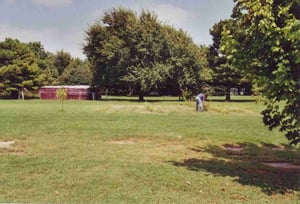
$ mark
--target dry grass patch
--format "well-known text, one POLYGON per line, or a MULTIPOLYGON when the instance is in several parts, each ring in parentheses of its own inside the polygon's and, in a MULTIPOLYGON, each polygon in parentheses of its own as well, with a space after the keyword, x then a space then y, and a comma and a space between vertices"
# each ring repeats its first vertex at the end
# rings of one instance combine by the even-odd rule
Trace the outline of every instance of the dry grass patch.
POLYGON ((189 112, 193 112, 194 110, 194 103, 190 102, 185 102, 173 104, 163 104, 163 105, 152 103, 144 102, 146 103, 138 104, 118 105, 112 105, 108 107, 105 111, 111 113, 118 112, 122 113, 123 112, 140 113, 145 114, 154 114, 152 113, 164 114, 178 112, 184 112, 182 113, 189 112))
MULTIPOLYGON (((195 109, 195 105, 194 101, 185 101, 187 102, 172 103, 164 104, 158 103, 146 102, 139 104, 133 104, 111 105, 104 110, 106 112, 112 113, 116 112, 121 113, 129 112, 133 113, 152 114, 158 114, 181 113, 185 113, 196 114, 195 109)), ((223 103, 205 102, 205 111, 214 114, 225 114, 246 115, 259 116, 260 112, 255 109, 251 108, 246 108, 243 106, 238 106, 234 103, 223 103)))
POLYGON ((221 103, 223 104, 208 103, 207 106, 207 110, 210 112, 214 113, 231 114, 240 114, 245 115, 245 114, 249 115, 253 115, 255 116, 259 115, 259 112, 243 107, 236 106, 234 103, 221 103))

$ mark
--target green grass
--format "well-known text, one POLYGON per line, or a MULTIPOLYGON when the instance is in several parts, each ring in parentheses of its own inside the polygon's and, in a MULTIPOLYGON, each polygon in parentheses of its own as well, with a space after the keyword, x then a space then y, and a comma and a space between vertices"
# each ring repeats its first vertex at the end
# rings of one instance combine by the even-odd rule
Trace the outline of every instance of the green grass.
POLYGON ((286 161, 298 164, 300 159, 299 147, 289 148, 283 134, 277 131, 269 131, 262 123, 260 112, 263 108, 262 104, 257 104, 249 97, 235 97, 233 102, 223 102, 214 97, 207 103, 208 111, 201 113, 194 112, 194 102, 180 102, 174 97, 147 97, 144 103, 137 102, 135 97, 108 97, 101 101, 66 101, 63 112, 58 101, 27 100, 23 101, 0 100, 0 141, 14 140, 16 144, 9 149, 0 149, 0 202, 24 202, 79 203, 299 203, 299 172, 291 171, 280 171, 264 165, 265 161, 286 161), (224 148, 225 144, 241 145, 245 149, 239 153, 229 151, 224 148))

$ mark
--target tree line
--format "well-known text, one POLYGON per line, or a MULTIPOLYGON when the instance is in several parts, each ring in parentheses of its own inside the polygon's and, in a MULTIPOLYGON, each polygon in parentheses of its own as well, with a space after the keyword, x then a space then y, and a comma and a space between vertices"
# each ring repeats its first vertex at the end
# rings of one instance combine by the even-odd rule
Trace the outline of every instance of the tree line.
POLYGON ((195 45, 190 37, 182 30, 177 30, 171 26, 162 24, 158 20, 156 15, 147 11, 143 11, 138 15, 129 9, 119 8, 105 13, 101 21, 94 24, 90 28, 86 33, 86 44, 83 49, 88 59, 95 67, 95 84, 105 89, 111 90, 114 89, 127 93, 137 95, 141 101, 147 95, 152 91, 157 91, 161 95, 177 95, 182 90, 187 91, 197 91, 205 83, 205 79, 201 75, 206 68, 206 56, 205 49, 195 45))
POLYGON ((120 95, 137 95, 140 101, 144 101, 144 96, 154 93, 161 95, 181 95, 185 98, 190 98, 196 93, 205 89, 211 93, 218 91, 229 93, 231 87, 244 87, 251 91, 251 83, 244 85, 239 75, 225 76, 229 71, 225 69, 217 71, 216 64, 212 61, 217 61, 215 54, 210 52, 207 46, 195 44, 190 36, 184 31, 160 22, 155 14, 144 10, 138 15, 130 9, 118 8, 105 13, 102 18, 87 30, 83 52, 88 56, 86 60, 74 58, 67 52, 61 50, 54 53, 46 51, 40 42, 23 43, 16 39, 6 38, 0 45, 0 96, 16 98, 20 91, 24 89, 34 91, 44 85, 61 85, 84 84, 99 88, 105 93, 120 95))
MULTIPOLYGON (((212 93, 220 91, 227 94, 226 100, 230 101, 230 89, 236 87, 251 90, 251 82, 242 77, 237 70, 233 73, 233 69, 216 69, 220 64, 215 61, 223 61, 206 46, 200 45, 196 45, 186 32, 160 22, 155 14, 144 10, 138 15, 129 9, 120 8, 106 12, 101 19, 90 27, 86 33, 86 43, 83 49, 88 59, 95 67, 94 83, 103 88, 109 90, 117 90, 139 96, 139 100, 143 100, 144 96, 154 91, 161 95, 183 95, 188 98, 200 91, 204 91, 212 93)), ((212 36, 221 34, 214 26, 211 31, 212 36)), ((214 43, 218 43, 216 38, 214 43)))
POLYGON ((45 50, 43 46, 40 42, 34 42, 24 43, 16 39, 6 38, 4 41, 0 42, 0 97, 16 98, 25 90, 29 92, 36 92, 41 86, 48 85, 55 85, 60 84, 64 85, 73 84, 89 84, 92 79, 92 72, 90 68, 90 63, 86 60, 82 60, 78 58, 72 58, 70 54, 62 50, 58 51, 54 54, 45 50))

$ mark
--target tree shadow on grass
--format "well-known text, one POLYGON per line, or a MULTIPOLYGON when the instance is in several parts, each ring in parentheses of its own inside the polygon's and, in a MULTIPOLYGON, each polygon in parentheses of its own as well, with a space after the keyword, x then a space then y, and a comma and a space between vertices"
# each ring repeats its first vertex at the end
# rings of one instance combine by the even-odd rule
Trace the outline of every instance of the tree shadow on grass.
POLYGON ((250 99, 246 98, 248 99, 231 99, 230 101, 226 101, 225 98, 223 99, 209 99, 206 101, 215 102, 219 102, 234 103, 241 103, 246 102, 244 103, 251 102, 256 102, 256 100, 251 98, 250 99))
POLYGON ((193 171, 201 171, 210 173, 216 176, 232 177, 237 182, 243 185, 250 185, 260 187, 263 192, 269 195, 278 194, 276 193, 284 194, 293 191, 300 191, 300 168, 273 168, 265 164, 268 162, 289 162, 298 167, 300 160, 300 155, 299 148, 290 148, 286 146, 279 146, 268 144, 257 145, 252 143, 242 143, 240 144, 226 144, 223 146, 211 145, 205 148, 197 147, 189 148, 190 151, 193 151, 199 154, 198 158, 190 158, 186 159, 181 162, 171 161, 173 165, 186 168, 193 171), (200 158, 202 153, 208 153, 212 154, 213 158, 208 160, 200 158))
POLYGON ((100 100, 103 101, 107 101, 124 102, 140 102, 142 103, 147 102, 151 103, 172 102, 176 102, 174 103, 183 102, 176 99, 164 99, 160 97, 153 97, 145 98, 144 101, 139 101, 138 97, 109 97, 105 98, 105 96, 100 100))

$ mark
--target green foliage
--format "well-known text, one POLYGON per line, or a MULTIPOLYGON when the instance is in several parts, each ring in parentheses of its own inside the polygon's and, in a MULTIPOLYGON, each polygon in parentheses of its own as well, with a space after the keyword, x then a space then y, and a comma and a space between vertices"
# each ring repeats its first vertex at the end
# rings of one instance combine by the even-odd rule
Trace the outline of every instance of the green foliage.
POLYGON ((59 99, 61 102, 61 111, 64 111, 64 102, 67 98, 67 89, 66 89, 63 87, 61 88, 56 91, 56 95, 57 99, 59 99))
POLYGON ((262 89, 255 84, 254 85, 252 88, 252 90, 256 103, 260 103, 260 102, 264 101, 264 99, 262 93, 262 89))
POLYGON ((192 91, 188 90, 183 90, 182 96, 184 101, 191 101, 193 98, 194 97, 192 91))
MULTIPOLYGON (((224 89, 226 97, 226 101, 230 101, 230 89, 233 88, 242 87, 246 85, 242 81, 248 76, 243 74, 243 70, 238 67, 234 66, 231 62, 227 60, 225 52, 220 49, 220 45, 222 36, 222 33, 225 28, 230 30, 234 30, 238 28, 236 28, 233 20, 229 19, 230 20, 222 20, 214 25, 210 30, 210 34, 212 35, 213 43, 210 47, 207 56, 210 67, 212 71, 212 80, 208 83, 215 87, 220 87, 224 89)), ((243 81, 247 83, 247 79, 243 81)))
POLYGON ((39 87, 43 85, 50 85, 58 83, 58 71, 54 64, 54 55, 51 53, 46 51, 43 46, 40 42, 35 42, 23 43, 16 39, 7 38, 2 42, 0 42, 0 96, 15 98, 17 98, 20 91, 27 90, 28 94, 32 94, 36 93, 39 87))
POLYGON ((209 63, 209 59, 208 55, 209 51, 209 47, 207 47, 203 45, 201 45, 198 53, 198 58, 197 56, 198 61, 202 68, 201 67, 200 72, 199 74, 203 83, 203 86, 206 86, 211 83, 214 77, 213 75, 214 73, 212 69, 210 68, 209 63))
POLYGON ((77 85, 87 85, 91 84, 92 80, 92 74, 90 65, 87 61, 83 61, 78 58, 74 58, 76 59, 71 59, 70 63, 65 69, 60 79, 61 84, 72 85, 76 84, 77 85))
POLYGON ((40 42, 29 42, 28 45, 35 54, 37 62, 38 65, 40 69, 39 74, 36 79, 36 81, 38 81, 40 85, 53 85, 58 84, 58 69, 54 64, 54 55, 51 53, 46 51, 43 46, 40 42))
POLYGON ((290 140, 292 144, 300 143, 300 62, 299 58, 300 54, 300 16, 299 12, 300 8, 300 4, 298 0, 283 1, 281 0, 265 0, 267 1, 253 0, 249 1, 243 0, 236 0, 236 4, 233 16, 234 23, 238 28, 235 32, 227 28, 222 34, 222 47, 231 61, 236 65, 243 68, 254 77, 255 82, 262 90, 263 96, 267 99, 266 104, 266 109, 262 112, 264 117, 264 123, 272 129, 278 127, 286 133, 286 137, 290 140), (284 104, 283 108, 279 108, 280 103, 284 104))
POLYGON ((177 30, 172 27, 163 25, 158 21, 156 15, 147 11, 142 11, 138 17, 133 11, 122 8, 119 8, 105 13, 101 22, 92 25, 87 32, 86 43, 84 47, 84 52, 95 68, 94 74, 94 83, 106 88, 118 88, 126 91, 130 90, 138 95, 140 100, 151 91, 164 87, 168 84, 172 84, 172 88, 176 89, 185 88, 194 89, 199 87, 200 79, 200 71, 205 64, 205 57, 199 54, 200 50, 185 33, 181 30, 177 30), (175 80, 175 83, 169 83, 175 80))
POLYGON ((9 39, 11 38, 6 38, 4 42, 0 42, 0 85, 1 95, 9 95, 13 97, 17 97, 18 91, 24 88, 31 90, 37 90, 40 82, 36 80, 39 73, 39 68, 37 62, 36 57, 34 53, 27 45, 17 40, 9 39))
POLYGON ((69 53, 64 51, 65 50, 60 50, 59 52, 58 50, 54 56, 54 66, 57 68, 59 76, 60 75, 62 75, 66 67, 70 64, 71 60, 72 59, 70 54, 69 53))
POLYGON ((194 44, 191 38, 182 30, 177 30, 174 28, 166 25, 162 27, 167 47, 167 52, 169 56, 169 62, 172 67, 170 71, 169 77, 167 79, 167 83, 172 84, 171 81, 175 81, 177 86, 169 87, 171 89, 181 89, 188 90, 194 94, 199 91, 201 86, 210 78, 210 74, 207 68, 206 51, 206 47, 202 46, 198 46, 194 44))

